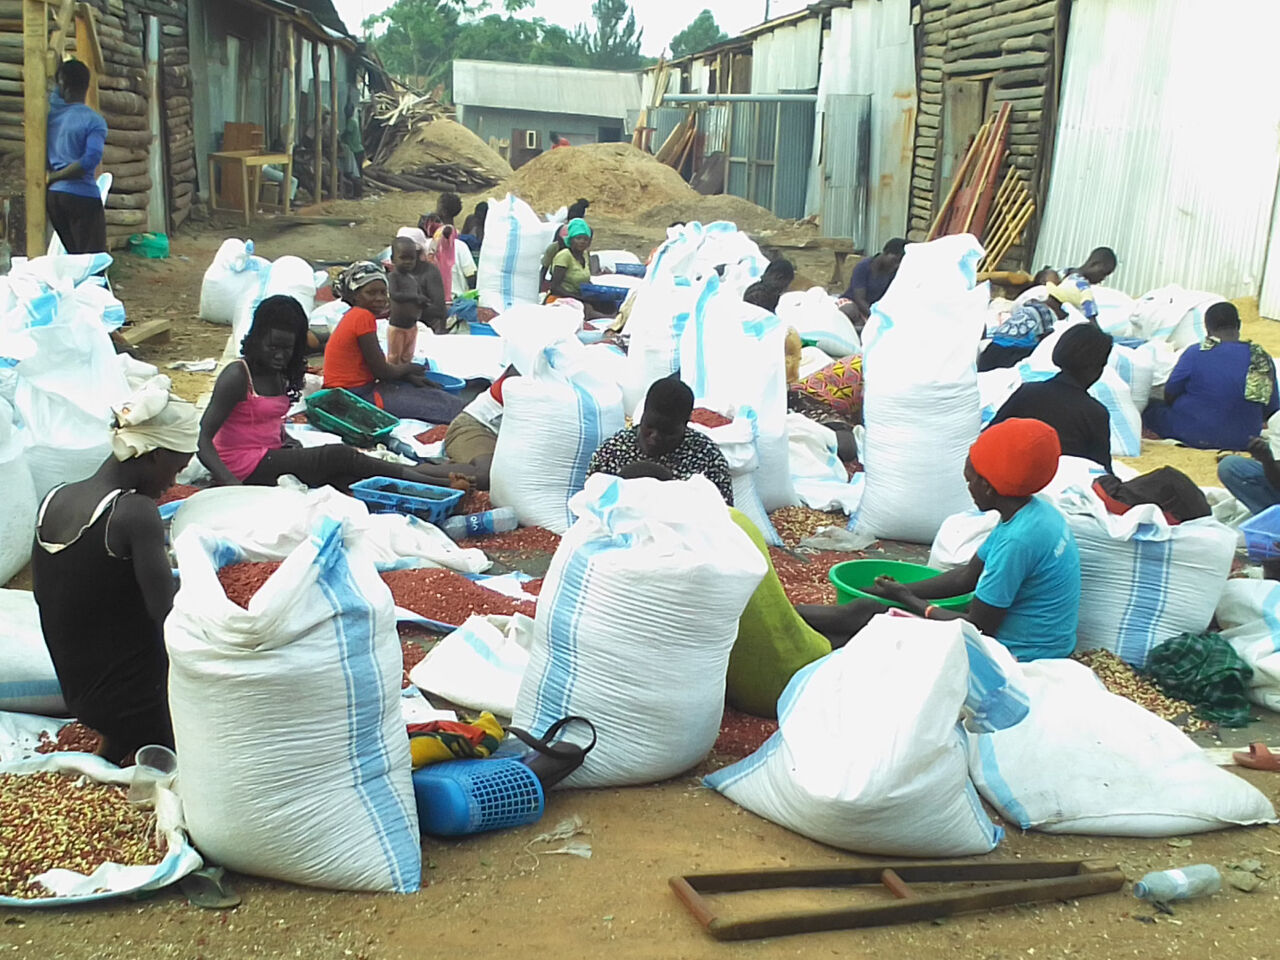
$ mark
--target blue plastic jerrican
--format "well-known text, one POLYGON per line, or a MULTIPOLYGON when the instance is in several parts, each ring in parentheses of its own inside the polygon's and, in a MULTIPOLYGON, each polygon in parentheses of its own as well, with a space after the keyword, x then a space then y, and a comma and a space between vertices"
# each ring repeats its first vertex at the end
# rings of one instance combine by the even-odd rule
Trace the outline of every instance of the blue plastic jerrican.
POLYGON ((412 778, 421 832, 437 836, 460 836, 534 823, 542 817, 545 800, 542 785, 532 770, 519 760, 490 758, 453 760, 429 765, 414 772, 412 778))

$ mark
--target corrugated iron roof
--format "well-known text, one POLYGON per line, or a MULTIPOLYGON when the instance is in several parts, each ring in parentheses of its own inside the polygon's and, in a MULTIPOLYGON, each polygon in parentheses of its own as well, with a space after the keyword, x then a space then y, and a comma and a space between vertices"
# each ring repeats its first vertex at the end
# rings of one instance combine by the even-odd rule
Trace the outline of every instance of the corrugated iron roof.
POLYGON ((641 80, 638 72, 622 72, 542 65, 455 59, 453 63, 453 98, 456 105, 592 116, 625 118, 628 112, 641 109, 641 80))

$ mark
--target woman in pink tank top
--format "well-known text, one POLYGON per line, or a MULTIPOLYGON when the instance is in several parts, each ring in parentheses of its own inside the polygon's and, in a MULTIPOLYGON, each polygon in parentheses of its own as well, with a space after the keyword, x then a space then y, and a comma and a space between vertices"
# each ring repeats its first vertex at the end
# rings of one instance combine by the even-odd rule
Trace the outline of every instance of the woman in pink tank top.
POLYGON ((288 410, 302 394, 306 369, 307 317, 297 299, 279 294, 262 300, 255 311, 252 325, 242 344, 242 358, 226 366, 215 383, 211 399, 201 421, 199 457, 218 485, 275 485, 281 476, 291 475, 310 487, 330 485, 345 491, 353 482, 377 476, 416 482, 439 482, 466 471, 461 466, 425 464, 409 467, 373 458, 342 442, 304 448, 288 437, 283 427, 288 410))

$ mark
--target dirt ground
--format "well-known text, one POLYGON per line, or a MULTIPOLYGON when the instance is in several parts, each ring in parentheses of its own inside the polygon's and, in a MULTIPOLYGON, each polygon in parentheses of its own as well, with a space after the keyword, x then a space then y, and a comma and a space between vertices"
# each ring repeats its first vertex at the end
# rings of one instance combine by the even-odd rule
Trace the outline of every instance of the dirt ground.
MULTIPOLYGON (((702 932, 667 888, 668 877, 696 871, 874 862, 817 844, 758 818, 700 785, 700 776, 728 760, 714 754, 699 769, 678 779, 639 789, 554 792, 540 824, 455 842, 424 841, 424 890, 408 897, 334 893, 244 877, 232 878, 244 904, 230 912, 202 912, 172 890, 146 900, 67 910, 0 910, 0 957, 95 960, 171 957, 210 960, 265 956, 317 960, 532 956, 654 958, 837 956, 933 960, 940 956, 995 960, 1050 957, 1111 958, 1176 956, 1188 960, 1259 960, 1276 957, 1280 926, 1280 827, 1267 826, 1195 836, 1186 847, 1166 841, 1023 834, 1014 827, 991 859, 1100 859, 1117 863, 1131 880, 1151 870, 1202 862, 1223 864, 1253 858, 1268 866, 1273 876, 1250 895, 1229 888, 1213 898, 1181 904, 1166 916, 1124 892, 891 928, 807 935, 731 945, 717 943, 702 932), (593 857, 543 856, 535 864, 523 853, 542 848, 533 838, 576 814, 588 829, 593 857)), ((195 320, 201 274, 224 236, 244 236, 241 227, 221 221, 173 237, 173 260, 143 261, 122 253, 112 271, 113 283, 135 321, 167 316, 176 322, 169 343, 144 345, 143 357, 158 364, 220 355, 227 331, 195 320)), ((328 205, 331 213, 357 221, 353 226, 280 228, 265 221, 251 231, 261 255, 273 258, 290 253, 318 260, 348 260, 372 254, 388 242, 399 224, 412 223, 435 197, 398 194, 372 200, 328 205)), ((867 901, 884 893, 814 891, 740 895, 720 901, 730 916, 867 901)), ((666 223, 636 225, 596 216, 597 246, 646 252, 661 239, 666 223)), ((1232 745, 1260 738, 1280 743, 1280 725, 1274 717, 1225 738, 1232 745)), ((832 279, 830 253, 797 257, 801 273, 819 283, 832 279)), ((193 400, 209 389, 208 375, 177 375, 178 390, 193 400)), ((1280 775, 1240 772, 1280 805, 1280 775)), ((1146 449, 1141 462, 1155 464, 1162 452, 1146 449)), ((833 740, 832 752, 853 747, 833 740)))

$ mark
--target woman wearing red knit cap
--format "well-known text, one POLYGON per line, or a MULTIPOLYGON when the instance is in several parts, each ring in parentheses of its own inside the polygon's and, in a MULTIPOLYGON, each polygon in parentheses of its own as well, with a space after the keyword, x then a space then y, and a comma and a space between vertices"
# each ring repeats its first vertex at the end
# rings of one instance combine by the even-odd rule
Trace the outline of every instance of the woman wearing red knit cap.
MULTIPOLYGON (((908 586, 886 577, 877 578, 876 592, 903 605, 909 611, 931 619, 967 619, 986 635, 998 639, 1019 660, 1066 657, 1074 651, 1081 589, 1079 554, 1065 518, 1050 502, 1033 496, 1051 481, 1057 470, 1061 448, 1055 430, 1038 420, 1014 418, 989 427, 972 446, 964 473, 973 501, 981 511, 999 511, 1000 521, 969 564, 908 586), (975 594, 967 614, 934 607, 930 601, 971 592, 975 594)), ((828 636, 838 647, 883 608, 874 601, 856 601, 839 607, 800 606, 796 609, 811 626, 828 636)))

